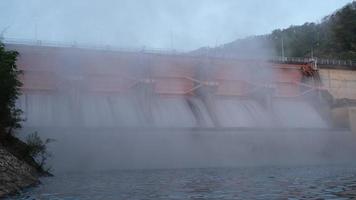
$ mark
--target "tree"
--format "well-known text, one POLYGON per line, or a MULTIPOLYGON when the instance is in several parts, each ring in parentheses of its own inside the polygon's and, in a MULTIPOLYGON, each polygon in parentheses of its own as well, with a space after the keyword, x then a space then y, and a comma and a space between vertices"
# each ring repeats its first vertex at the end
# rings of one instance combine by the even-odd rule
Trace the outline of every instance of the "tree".
POLYGON ((291 57, 310 57, 312 54, 317 57, 341 59, 356 59, 356 2, 348 4, 327 17, 323 18, 322 22, 318 24, 312 23, 306 23, 300 26, 292 26, 283 30, 276 30, 272 32, 271 37, 275 45, 274 45, 277 55, 281 55, 281 40, 284 39, 285 55, 291 57))
POLYGON ((16 107, 16 101, 20 93, 20 88, 22 84, 18 79, 21 72, 17 67, 16 63, 18 55, 18 52, 14 51, 6 51, 4 44, 0 43, 0 132, 1 136, 8 136, 12 134, 14 129, 21 128, 21 123, 22 119, 21 117, 22 111, 16 107))
POLYGON ((331 25, 332 39, 335 45, 335 50, 342 52, 341 57, 349 59, 350 58, 354 58, 356 55, 356 2, 352 2, 354 3, 349 4, 338 11, 330 17, 331 25))
MULTIPOLYGON (((279 29, 275 30, 270 34, 260 36, 250 37, 243 39, 239 39, 213 50, 217 55, 218 53, 237 55, 245 53, 247 48, 245 47, 254 46, 260 47, 255 44, 268 44, 263 46, 275 56, 282 56, 282 48, 286 57, 310 57, 312 56, 320 58, 341 59, 345 59, 356 60, 356 1, 348 4, 342 8, 336 11, 332 14, 323 18, 321 23, 306 23, 300 26, 291 26, 285 29, 279 29)), ((250 54, 258 53, 255 48, 250 51, 250 54)))
POLYGON ((49 170, 51 168, 45 169, 46 161, 51 155, 47 150, 47 145, 54 141, 51 139, 41 140, 37 133, 38 132, 28 135, 26 143, 20 140, 13 135, 13 130, 21 128, 22 114, 22 110, 16 107, 16 102, 20 94, 20 88, 22 84, 18 76, 22 73, 17 67, 16 62, 19 54, 15 51, 7 51, 0 40, 0 144, 19 159, 24 161, 35 168, 41 175, 50 176, 49 170))

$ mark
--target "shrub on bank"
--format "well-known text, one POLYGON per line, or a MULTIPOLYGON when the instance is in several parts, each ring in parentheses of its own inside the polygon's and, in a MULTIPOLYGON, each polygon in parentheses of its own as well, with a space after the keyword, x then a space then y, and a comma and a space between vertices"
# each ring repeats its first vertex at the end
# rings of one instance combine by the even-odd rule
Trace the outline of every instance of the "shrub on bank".
POLYGON ((20 160, 24 161, 37 170, 42 175, 50 175, 45 167, 46 162, 50 155, 47 150, 47 144, 53 141, 52 139, 42 140, 37 133, 30 134, 27 139, 27 144, 14 136, 14 130, 21 128, 22 116, 22 110, 16 107, 16 102, 20 94, 20 88, 22 84, 19 78, 22 72, 17 67, 16 63, 19 53, 15 51, 10 51, 6 50, 4 44, 3 45, 0 40, 0 145, 20 160))

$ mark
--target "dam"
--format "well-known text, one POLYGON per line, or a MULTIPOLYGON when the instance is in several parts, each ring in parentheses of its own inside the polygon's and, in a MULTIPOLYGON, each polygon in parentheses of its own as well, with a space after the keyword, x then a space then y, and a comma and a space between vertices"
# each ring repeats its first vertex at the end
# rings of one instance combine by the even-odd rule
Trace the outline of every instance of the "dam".
POLYGON ((337 200, 356 199, 356 0, 313 1, 201 0, 188 1, 180 0, 96 0, 88 1, 2 0, 0 4, 0 57, 0 199, 13 200, 231 200, 337 200))
POLYGON ((41 45, 7 44, 6 48, 17 50, 20 54, 18 61, 18 66, 23 72, 21 79, 23 83, 21 96, 18 102, 19 107, 24 111, 24 127, 33 128, 57 127, 112 128, 296 128, 329 128, 328 119, 321 114, 315 106, 320 100, 320 92, 325 90, 322 86, 316 64, 311 60, 299 62, 291 62, 251 59, 220 58, 212 56, 193 56, 186 53, 176 53, 147 51, 137 51, 83 48, 67 46, 62 47, 41 45))
POLYGON ((242 199, 252 199, 263 190, 272 191, 259 199, 276 199, 284 190, 295 196, 330 198, 339 188, 328 188, 328 184, 343 185, 354 188, 354 157, 356 149, 355 136, 347 129, 336 129, 328 117, 328 105, 324 100, 325 92, 337 98, 352 99, 354 78, 348 74, 353 70, 319 66, 315 60, 248 60, 211 57, 199 57, 182 54, 165 54, 161 52, 114 51, 67 47, 58 47, 8 44, 6 47, 20 51, 18 66, 24 71, 21 78, 24 83, 18 105, 24 112, 25 119, 20 137, 37 130, 42 138, 52 138, 57 141, 49 145, 49 150, 54 156, 48 161, 54 170, 55 178, 44 178, 42 186, 26 191, 17 198, 60 199, 76 198, 91 199, 111 199, 135 197, 145 199, 149 196, 153 199, 201 199, 205 193, 214 199, 233 199, 242 194, 242 199), (295 194, 299 186, 303 192, 295 194))
MULTIPOLYGON (((93 170, 185 168, 253 166, 283 164, 316 164, 349 162, 354 154, 356 140, 348 127, 339 127, 334 125, 331 111, 325 96, 338 94, 334 98, 348 98, 352 89, 336 93, 335 87, 328 88, 326 83, 334 86, 340 76, 335 78, 333 69, 325 68, 314 59, 293 60, 283 59, 243 59, 216 57, 212 55, 198 56, 183 53, 160 51, 95 48, 69 46, 7 43, 6 48, 17 50, 20 54, 17 64, 22 71, 22 93, 17 104, 23 111, 24 122, 21 137, 25 138, 28 133, 37 131, 42 138, 52 138, 57 141, 50 146, 50 150, 55 156, 51 162, 56 171, 93 170)), ((346 69, 337 72, 348 74, 346 69)))

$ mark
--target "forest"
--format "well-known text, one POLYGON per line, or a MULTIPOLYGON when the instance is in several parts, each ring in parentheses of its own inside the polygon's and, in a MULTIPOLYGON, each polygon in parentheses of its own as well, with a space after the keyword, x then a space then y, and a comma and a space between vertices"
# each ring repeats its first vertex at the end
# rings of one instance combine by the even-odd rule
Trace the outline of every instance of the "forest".
POLYGON ((356 60, 356 1, 354 1, 337 10, 333 13, 323 18, 320 23, 308 23, 298 26, 291 26, 285 29, 279 29, 272 31, 272 33, 264 35, 252 36, 242 39, 238 39, 232 42, 213 48, 202 48, 192 52, 195 54, 200 54, 209 49, 209 51, 219 55, 232 55, 236 56, 256 54, 265 54, 269 51, 270 56, 302 57, 312 57, 332 59, 356 60))

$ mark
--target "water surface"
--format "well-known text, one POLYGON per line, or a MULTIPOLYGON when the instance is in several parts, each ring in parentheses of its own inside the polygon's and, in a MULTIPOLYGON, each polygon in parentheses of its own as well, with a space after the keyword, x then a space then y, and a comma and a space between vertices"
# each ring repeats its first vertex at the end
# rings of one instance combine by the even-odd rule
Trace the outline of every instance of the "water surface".
POLYGON ((162 199, 166 200, 201 199, 219 199, 223 200, 244 199, 350 199, 355 196, 356 184, 356 165, 336 166, 262 167, 226 168, 194 169, 137 170, 98 171, 94 172, 74 172, 57 174, 54 178, 42 178, 42 184, 38 187, 29 189, 22 194, 9 198, 18 200, 22 199, 45 200, 111 200, 126 199, 139 200, 143 199, 152 200, 162 199))

